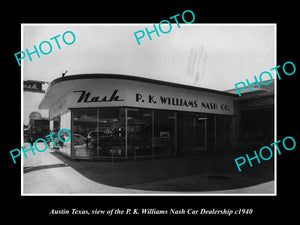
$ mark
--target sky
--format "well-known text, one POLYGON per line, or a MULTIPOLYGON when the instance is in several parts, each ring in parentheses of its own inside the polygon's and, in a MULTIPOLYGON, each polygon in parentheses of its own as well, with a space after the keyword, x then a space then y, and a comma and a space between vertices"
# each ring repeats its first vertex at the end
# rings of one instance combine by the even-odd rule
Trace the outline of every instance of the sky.
MULTIPOLYGON (((66 76, 70 75, 90 73, 108 73, 129 75, 219 90, 234 89, 234 84, 247 79, 254 80, 253 75, 257 76, 264 71, 268 71, 275 66, 276 27, 272 24, 186 24, 182 22, 179 29, 176 24, 172 22, 172 30, 166 34, 161 33, 158 28, 158 23, 155 23, 160 36, 155 33, 151 33, 152 41, 148 37, 145 30, 146 26, 150 32, 154 29, 152 24, 22 24, 23 33, 22 52, 26 49, 30 52, 34 51, 34 44, 37 48, 42 41, 49 41, 52 45, 52 52, 47 55, 40 54, 40 58, 35 54, 31 55, 32 61, 26 56, 22 62, 23 80, 29 80, 52 81, 61 76, 62 72, 68 71, 66 76), (66 45, 62 39, 62 35, 67 31, 72 31, 77 39, 72 45, 66 45), (136 41, 134 33, 142 29, 146 33, 144 38, 140 39, 140 46, 136 41), (49 39, 61 35, 57 38, 62 49, 58 49, 55 40, 49 39)), ((37 111, 37 107, 43 96, 42 94, 26 92, 24 96, 24 124, 30 112, 37 111)), ((164 31, 169 30, 169 24, 161 26, 164 31)), ((67 41, 73 41, 70 34, 65 36, 67 41)), ((48 112, 42 112, 43 116, 48 116, 48 112)), ((48 50, 45 43, 44 51, 48 50)))

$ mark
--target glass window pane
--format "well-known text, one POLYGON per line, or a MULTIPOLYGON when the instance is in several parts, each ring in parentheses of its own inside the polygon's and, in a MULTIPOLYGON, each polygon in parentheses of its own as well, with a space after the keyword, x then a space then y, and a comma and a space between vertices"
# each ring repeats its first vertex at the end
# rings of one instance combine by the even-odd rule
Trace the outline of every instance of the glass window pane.
POLYGON ((93 136, 94 132, 96 131, 97 123, 97 109, 74 109, 73 112, 73 133, 72 135, 73 139, 72 144, 73 142, 73 156, 78 157, 90 157, 90 155, 92 155, 96 148, 96 140, 93 136))
POLYGON ((191 114, 188 118, 188 129, 189 135, 187 136, 188 140, 188 143, 190 143, 190 148, 193 148, 193 150, 198 150, 201 148, 205 148, 205 120, 208 118, 204 115, 196 114, 191 114))
POLYGON ((175 117, 175 112, 174 112, 155 110, 154 113, 154 154, 157 155, 168 154, 174 153, 175 149, 175 117))
POLYGON ((93 146, 96 151, 93 151, 93 156, 125 157, 125 108, 100 108, 98 116, 99 114, 98 126, 94 133, 91 134, 93 139, 98 140, 98 144, 97 142, 93 142, 93 146))
POLYGON ((178 112, 177 117, 178 152, 179 155, 185 155, 190 153, 195 152, 206 150, 207 144, 207 121, 209 120, 208 115, 200 113, 196 113, 178 112))
POLYGON ((128 157, 132 157, 147 156, 152 155, 152 110, 144 109, 130 109, 132 108, 128 109, 127 118, 127 122, 128 142, 127 140, 128 146, 128 157))
POLYGON ((219 152, 223 152, 230 151, 231 148, 232 150, 232 116, 220 115, 216 115, 216 123, 217 121, 216 128, 216 139, 217 143, 216 150, 219 152))
POLYGON ((216 146, 215 145, 216 137, 215 132, 215 117, 217 117, 213 114, 207 114, 207 149, 210 153, 211 152, 215 151, 216 146))
MULTIPOLYGON (((60 138, 63 140, 69 140, 65 142, 59 141, 60 151, 63 152, 68 155, 71 155, 71 138, 73 137, 69 137, 69 135, 67 131, 63 130, 60 133, 60 138)), ((66 129, 70 131, 71 131, 71 124, 70 126, 71 118, 71 113, 70 111, 62 115, 61 116, 61 129, 66 129)))

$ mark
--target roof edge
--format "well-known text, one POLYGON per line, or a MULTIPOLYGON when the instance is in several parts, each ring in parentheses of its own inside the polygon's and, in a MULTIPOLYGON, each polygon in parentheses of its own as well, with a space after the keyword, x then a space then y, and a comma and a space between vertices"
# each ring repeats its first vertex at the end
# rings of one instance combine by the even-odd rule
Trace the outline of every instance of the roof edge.
POLYGON ((103 79, 107 78, 112 79, 120 79, 136 81, 145 82, 162 85, 174 87, 183 88, 194 90, 203 91, 219 94, 234 97, 238 97, 238 95, 237 94, 229 93, 228 92, 211 89, 187 85, 158 80, 129 75, 117 74, 92 73, 88 73, 90 74, 76 74, 58 78, 52 81, 48 88, 47 93, 51 86, 52 86, 58 83, 70 80, 85 79, 103 79))

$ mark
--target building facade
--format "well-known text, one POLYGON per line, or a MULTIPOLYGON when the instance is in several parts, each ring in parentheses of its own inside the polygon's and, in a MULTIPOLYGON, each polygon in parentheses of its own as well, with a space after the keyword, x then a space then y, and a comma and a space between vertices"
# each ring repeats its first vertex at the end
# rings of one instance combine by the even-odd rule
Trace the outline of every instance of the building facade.
POLYGON ((172 157, 214 152, 221 152, 232 151, 237 144, 237 132, 240 122, 237 125, 235 117, 236 113, 235 102, 239 100, 237 94, 183 85, 124 75, 102 74, 83 74, 63 77, 57 79, 52 82, 39 106, 39 109, 49 109, 51 132, 56 132, 63 128, 69 129, 71 133, 71 141, 58 145, 59 151, 72 158, 108 160, 135 160, 143 158, 151 158, 172 157))

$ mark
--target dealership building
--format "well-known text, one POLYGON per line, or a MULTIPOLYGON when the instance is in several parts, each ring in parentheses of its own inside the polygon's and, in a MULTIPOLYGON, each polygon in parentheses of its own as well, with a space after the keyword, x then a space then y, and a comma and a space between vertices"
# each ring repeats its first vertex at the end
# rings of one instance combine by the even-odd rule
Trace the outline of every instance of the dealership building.
POLYGON ((70 157, 76 159, 107 160, 125 160, 152 159, 166 157, 176 157, 215 152, 228 152, 236 150, 239 145, 239 141, 248 136, 253 137, 254 133, 261 133, 271 138, 274 132, 274 93, 268 85, 269 90, 262 89, 247 93, 241 97, 231 91, 226 92, 143 78, 125 75, 103 74, 84 74, 61 77, 52 81, 44 97, 39 105, 39 109, 49 109, 50 128, 51 132, 56 132, 63 128, 71 130, 71 141, 56 146, 57 150, 70 157), (259 126, 253 124, 260 117, 259 126))

